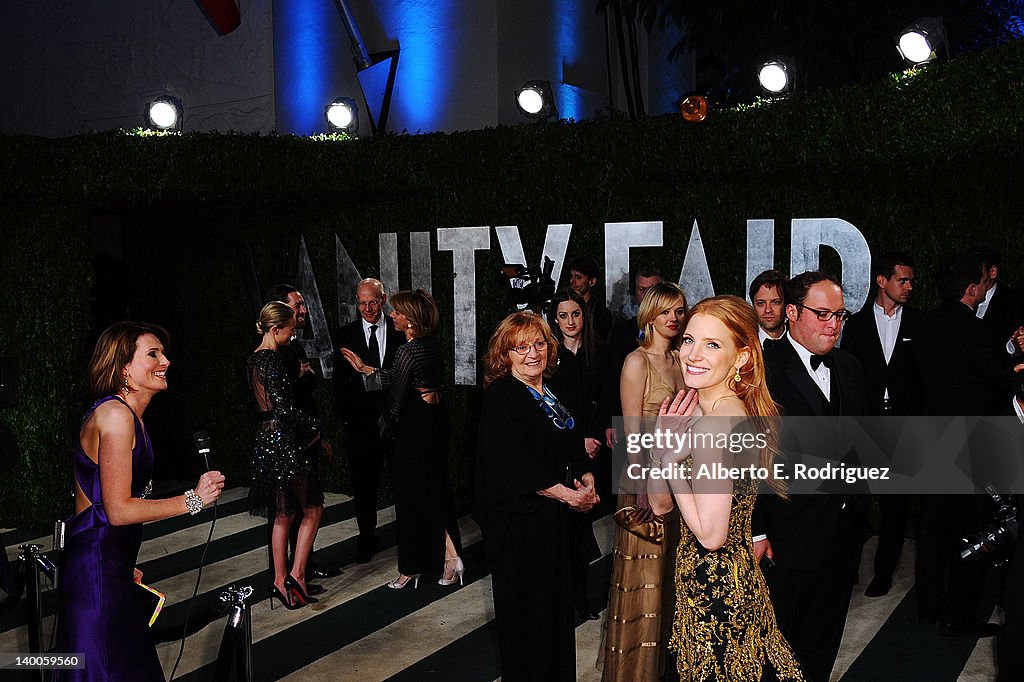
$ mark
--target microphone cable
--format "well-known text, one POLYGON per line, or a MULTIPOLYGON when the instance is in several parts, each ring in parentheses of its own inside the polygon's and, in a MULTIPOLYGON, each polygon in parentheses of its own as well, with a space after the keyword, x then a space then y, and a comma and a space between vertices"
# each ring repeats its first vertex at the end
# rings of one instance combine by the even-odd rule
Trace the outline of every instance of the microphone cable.
MULTIPOLYGON (((188 633, 188 626, 192 610, 200 585, 207 552, 210 546, 218 515, 219 496, 213 505, 213 517, 208 536, 200 560, 196 581, 186 614, 179 649, 169 680, 173 680, 178 666, 182 657, 185 643, 188 633)), ((203 459, 205 471, 209 471, 208 455, 210 451, 210 439, 207 431, 198 431, 193 436, 193 441, 198 453, 203 459)))

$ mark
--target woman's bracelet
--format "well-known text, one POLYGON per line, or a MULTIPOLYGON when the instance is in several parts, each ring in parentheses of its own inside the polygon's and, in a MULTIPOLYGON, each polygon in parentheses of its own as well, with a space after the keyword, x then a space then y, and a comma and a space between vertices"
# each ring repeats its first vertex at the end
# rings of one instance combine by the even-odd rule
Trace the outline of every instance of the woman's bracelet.
POLYGON ((204 505, 199 495, 195 491, 190 489, 185 491, 185 502, 187 511, 191 515, 195 515, 202 511, 204 505))

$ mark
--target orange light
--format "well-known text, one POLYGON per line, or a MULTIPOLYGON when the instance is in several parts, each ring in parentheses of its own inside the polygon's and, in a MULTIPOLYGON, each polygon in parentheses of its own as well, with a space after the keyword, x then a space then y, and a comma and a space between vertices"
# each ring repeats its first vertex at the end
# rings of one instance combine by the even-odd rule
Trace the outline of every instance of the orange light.
POLYGON ((691 94, 684 98, 679 105, 681 117, 688 122, 701 122, 707 117, 709 110, 709 105, 707 100, 704 96, 697 94, 691 94))

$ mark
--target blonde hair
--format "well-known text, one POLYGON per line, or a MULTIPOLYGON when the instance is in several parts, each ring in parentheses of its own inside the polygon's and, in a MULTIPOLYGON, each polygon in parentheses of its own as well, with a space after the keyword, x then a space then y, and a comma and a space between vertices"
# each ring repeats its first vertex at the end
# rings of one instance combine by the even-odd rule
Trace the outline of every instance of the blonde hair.
POLYGON ((485 358, 486 369, 483 384, 485 388, 495 381, 507 375, 511 370, 511 362, 508 354, 531 334, 539 334, 547 343, 545 378, 550 377, 555 368, 558 351, 558 345, 548 324, 541 316, 531 312, 523 311, 510 314, 497 327, 490 338, 485 358))
POLYGON ((103 331, 97 341, 88 368, 89 393, 96 399, 109 395, 119 393, 125 385, 124 369, 132 360, 136 351, 138 339, 145 334, 153 334, 166 349, 169 342, 169 336, 163 328, 153 324, 126 321, 113 324, 103 331))
POLYGON ((440 316, 438 307, 431 294, 421 288, 414 291, 400 291, 393 295, 390 300, 394 310, 408 318, 412 326, 410 332, 413 337, 423 337, 431 335, 437 328, 440 316))
MULTIPOLYGON (((707 315, 721 321, 729 331, 737 351, 747 350, 749 354, 748 360, 739 368, 740 382, 727 379, 727 384, 743 403, 752 423, 760 432, 769 434, 767 446, 760 452, 760 466, 769 471, 774 471, 772 465, 777 451, 779 410, 768 389, 762 349, 758 333, 758 319, 754 308, 740 297, 729 295, 721 295, 699 301, 688 313, 685 319, 686 325, 697 314, 707 315)), ((778 494, 784 497, 784 485, 776 479, 768 479, 768 484, 778 494)))
POLYGON ((260 335, 264 335, 268 333, 275 327, 282 328, 295 318, 295 311, 288 305, 279 301, 272 301, 263 306, 256 324, 256 333, 260 335))
MULTIPOLYGON (((640 304, 637 317, 638 328, 645 333, 640 341, 641 348, 648 348, 653 342, 652 328, 654 319, 663 311, 677 306, 677 301, 681 302, 685 314, 687 307, 687 302, 684 294, 677 284, 663 281, 654 285, 647 290, 640 304)), ((682 333, 670 340, 670 348, 674 350, 678 348, 681 342, 682 333)))

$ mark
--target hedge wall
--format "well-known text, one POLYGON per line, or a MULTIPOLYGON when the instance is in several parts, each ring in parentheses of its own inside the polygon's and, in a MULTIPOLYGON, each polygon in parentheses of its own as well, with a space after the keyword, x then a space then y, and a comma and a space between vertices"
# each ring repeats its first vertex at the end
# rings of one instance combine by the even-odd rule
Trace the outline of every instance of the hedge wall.
MULTIPOLYGON (((69 455, 85 400, 84 370, 91 344, 106 321, 125 316, 163 323, 171 330, 171 388, 146 414, 167 476, 188 478, 195 469, 188 445, 191 432, 206 427, 213 436, 217 462, 237 484, 245 481, 253 422, 241 367, 256 342, 238 257, 246 247, 252 251, 262 287, 295 276, 299 236, 304 235, 331 329, 338 323, 334 239, 338 234, 363 276, 378 273, 377 232, 399 232, 401 280, 409 284, 408 233, 442 227, 519 225, 528 260, 538 260, 547 224, 573 224, 568 256, 603 253, 603 223, 630 220, 664 220, 666 247, 641 250, 632 258, 653 261, 671 276, 679 272, 692 222, 698 221, 717 292, 742 291, 746 219, 776 218, 776 262, 787 264, 790 218, 841 217, 859 227, 874 250, 900 247, 915 254, 924 285, 917 302, 924 308, 936 298, 927 276, 942 255, 980 241, 1004 252, 1011 282, 1023 252, 1017 224, 1024 212, 1021 158, 1024 139, 1024 43, 1013 43, 983 54, 893 76, 881 82, 714 113, 703 125, 684 125, 677 117, 540 124, 457 133, 340 141, 232 134, 145 137, 110 132, 57 140, 0 136, 0 194, 5 322, 0 328, 0 354, 21 356, 21 403, 0 413, 19 438, 23 453, 20 467, 0 480, 0 525, 48 522, 69 508, 69 455)), ((469 485, 479 391, 476 387, 448 387, 457 425, 452 468, 463 493, 469 485)), ((491 251, 477 253, 479 349, 505 310, 502 293, 492 275, 502 260, 493 234, 491 251)), ((452 339, 451 255, 433 252, 433 287, 446 321, 440 335, 450 349, 452 339)), ((319 397, 328 429, 339 441, 327 385, 319 397)), ((343 456, 330 466, 331 485, 345 489, 343 456)))

